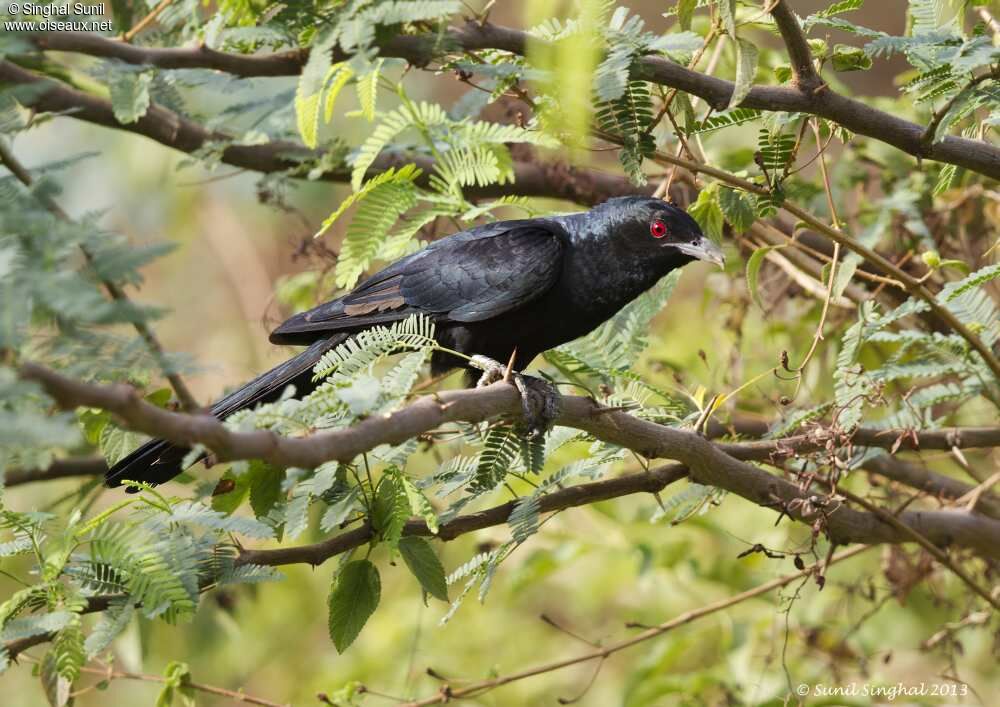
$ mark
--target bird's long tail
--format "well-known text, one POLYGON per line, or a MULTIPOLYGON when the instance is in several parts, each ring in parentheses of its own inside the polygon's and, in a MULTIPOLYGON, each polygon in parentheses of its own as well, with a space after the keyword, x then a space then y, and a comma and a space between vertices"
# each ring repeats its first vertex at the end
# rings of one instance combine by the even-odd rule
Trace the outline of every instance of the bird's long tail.
MULTIPOLYGON (((318 341, 293 358, 263 374, 216 402, 211 408, 211 414, 220 419, 224 419, 239 410, 277 399, 288 385, 294 385, 298 396, 302 396, 316 387, 312 380, 314 366, 326 352, 348 339, 350 334, 338 334, 329 338, 318 341)), ((105 481, 109 487, 119 486, 124 481, 139 481, 153 485, 166 482, 181 473, 183 459, 191 449, 163 440, 151 440, 122 459, 107 471, 105 481)))

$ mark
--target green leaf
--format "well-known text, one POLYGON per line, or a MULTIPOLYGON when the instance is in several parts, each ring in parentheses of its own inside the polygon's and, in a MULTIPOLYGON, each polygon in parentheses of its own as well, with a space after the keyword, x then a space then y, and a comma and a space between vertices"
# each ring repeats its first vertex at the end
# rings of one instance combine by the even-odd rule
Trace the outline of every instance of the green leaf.
POLYGON ((400 540, 399 549, 404 561, 412 573, 416 577, 424 591, 428 594, 443 601, 448 602, 447 585, 443 566, 430 544, 423 538, 415 536, 408 536, 400 540))
POLYGON ((620 138, 622 146, 619 157, 622 164, 633 183, 640 185, 644 184, 646 179, 642 171, 643 158, 650 155, 655 151, 655 142, 649 132, 654 117, 649 83, 642 81, 630 81, 624 86, 621 96, 613 100, 599 103, 595 112, 596 119, 602 129, 620 138))
POLYGON ((760 309, 764 309, 758 290, 758 281, 759 271, 767 254, 781 246, 763 246, 755 250, 751 255, 747 263, 746 279, 749 292, 754 302, 760 309))
POLYGON ((686 31, 691 29, 691 25, 694 12, 698 4, 698 0, 678 0, 677 5, 677 12, 678 22, 681 29, 686 31))
POLYGON ((378 569, 369 560, 355 560, 344 565, 331 592, 328 603, 329 611, 329 634, 338 652, 343 653, 354 641, 379 604, 381 585, 378 569))
POLYGON ((335 211, 329 216, 324 221, 314 237, 318 237, 324 234, 343 214, 349 208, 358 201, 363 199, 370 193, 380 186, 391 183, 412 182, 422 173, 414 164, 408 164, 397 170, 392 168, 375 176, 356 191, 343 200, 335 211))
POLYGON ((125 430, 113 424, 106 424, 100 432, 100 448, 109 466, 112 466, 122 459, 139 446, 142 440, 140 435, 125 430))
POLYGON ((818 17, 829 17, 838 14, 858 9, 863 6, 864 0, 840 0, 832 4, 825 9, 814 14, 818 17))
POLYGON ((691 53, 696 51, 702 47, 704 41, 701 36, 694 32, 685 31, 669 33, 658 38, 649 43, 647 48, 652 51, 658 51, 666 53, 691 53))
POLYGON ((750 92, 752 88, 757 69, 759 53, 755 44, 748 40, 740 38, 737 41, 737 68, 734 87, 728 108, 732 109, 738 107, 750 92))
POLYGON ((951 302, 967 292, 995 279, 1000 278, 1000 263, 987 266, 973 273, 967 277, 957 282, 947 284, 942 290, 939 296, 945 302, 951 302))
POLYGON ((358 79, 357 86, 358 99, 362 116, 370 122, 374 121, 376 114, 376 104, 378 80, 381 74, 381 68, 385 59, 379 58, 373 65, 369 72, 358 79))
POLYGON ((439 527, 437 515, 430 503, 421 491, 414 484, 408 477, 402 477, 403 484, 408 499, 411 512, 415 515, 423 519, 432 533, 437 534, 439 527))
POLYGON ((242 503, 249 492, 251 476, 245 473, 238 476, 230 470, 227 470, 220 479, 219 485, 224 487, 229 485, 231 481, 233 485, 231 490, 212 495, 211 502, 212 509, 228 514, 233 513, 242 503))
POLYGON ((722 21, 723 28, 730 37, 734 39, 737 37, 736 30, 735 15, 736 7, 736 0, 714 0, 722 21))
POLYGON ((477 461, 477 466, 470 485, 470 490, 474 493, 483 493, 496 487, 506 476, 507 472, 520 450, 519 436, 512 425, 506 424, 492 427, 488 430, 484 442, 484 447, 477 461))
POLYGON ((386 473, 379 482, 376 494, 375 506, 372 515, 372 523, 381 538, 389 547, 391 552, 395 551, 401 537, 404 526, 410 515, 410 502, 402 482, 401 473, 393 466, 386 473))
POLYGON ((941 261, 939 267, 942 268, 951 268, 959 270, 967 274, 970 272, 969 266, 963 261, 956 259, 946 259, 941 261))
POLYGON ((360 492, 359 488, 355 486, 350 488, 346 493, 339 497, 332 503, 324 514, 321 520, 320 524, 322 531, 329 531, 337 527, 344 522, 354 513, 358 510, 360 496, 360 492))
POLYGON ((40 668, 40 677, 46 697, 51 707, 63 707, 69 703, 71 683, 58 672, 55 658, 51 650, 43 657, 40 668))
POLYGON ((832 56, 832 64, 835 71, 842 72, 862 70, 867 70, 872 67, 873 61, 870 55, 860 48, 842 44, 836 44, 832 56))
POLYGON ((752 226, 756 219, 756 212, 753 204, 743 191, 722 187, 719 194, 719 204, 725 219, 737 233, 741 234, 747 231, 752 226))
POLYGON ((719 201, 719 189, 713 185, 702 190, 694 204, 689 207, 688 212, 698 223, 704 233, 713 241, 720 242, 723 234, 724 216, 719 201))
POLYGON ((704 133, 756 120, 761 117, 761 112, 755 109, 737 108, 707 118, 703 121, 693 126, 690 134, 697 134, 704 133))
POLYGON ((274 530, 269 526, 255 519, 224 514, 195 500, 177 502, 171 509, 171 520, 175 522, 185 522, 226 532, 236 533, 256 538, 269 539, 274 537, 274 530))
POLYGON ((140 72, 128 71, 120 74, 112 79, 109 85, 109 93, 115 117, 121 124, 129 124, 134 123, 144 116, 150 104, 150 97, 149 90, 153 77, 152 72, 140 72))
POLYGON ((795 135, 788 133, 784 134, 777 130, 773 132, 763 127, 758 133, 758 148, 760 163, 769 173, 773 182, 776 174, 784 170, 789 164, 793 157, 796 143, 795 135))
POLYGON ((342 89, 353 76, 353 72, 346 63, 339 63, 331 67, 325 83, 323 95, 323 115, 325 123, 330 123, 333 118, 333 112, 337 98, 342 89))
POLYGON ((932 195, 937 196, 950 189, 958 170, 957 165, 949 164, 943 167, 939 173, 938 178, 932 191, 932 195))
POLYGON ((325 31, 314 40, 308 59, 298 81, 294 103, 298 130, 306 146, 313 148, 317 146, 321 102, 324 85, 330 80, 336 78, 336 67, 332 66, 331 51, 336 42, 337 36, 335 29, 330 29, 325 31))
POLYGON ((248 472, 243 476, 249 476, 249 483, 250 503, 255 515, 259 518, 266 516, 283 495, 281 485, 286 473, 277 467, 258 461, 252 461, 248 472))
POLYGON ((195 699, 194 690, 191 686, 191 676, 188 664, 180 661, 170 661, 164 669, 164 686, 156 699, 155 707, 170 707, 175 704, 175 698, 179 698, 177 703, 183 707, 195 707, 195 699))
POLYGON ((851 252, 841 261, 837 271, 832 292, 832 297, 836 299, 840 298, 843 294, 851 280, 857 268, 861 261, 861 257, 855 253, 851 252))
POLYGON ((401 133, 410 128, 416 127, 423 130, 449 123, 447 116, 441 107, 435 104, 421 102, 413 104, 408 103, 394 111, 387 113, 359 149, 353 164, 351 184, 355 191, 360 190, 368 170, 381 152, 385 148, 401 133))

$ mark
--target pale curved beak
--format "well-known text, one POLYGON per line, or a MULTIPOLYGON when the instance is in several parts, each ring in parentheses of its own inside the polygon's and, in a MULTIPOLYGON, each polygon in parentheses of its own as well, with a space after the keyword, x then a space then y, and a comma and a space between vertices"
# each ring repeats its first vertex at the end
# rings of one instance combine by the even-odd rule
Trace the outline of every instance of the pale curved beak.
POLYGON ((720 247, 703 235, 698 239, 688 243, 670 243, 669 245, 686 254, 696 259, 713 263, 717 265, 721 268, 725 266, 724 254, 720 247))

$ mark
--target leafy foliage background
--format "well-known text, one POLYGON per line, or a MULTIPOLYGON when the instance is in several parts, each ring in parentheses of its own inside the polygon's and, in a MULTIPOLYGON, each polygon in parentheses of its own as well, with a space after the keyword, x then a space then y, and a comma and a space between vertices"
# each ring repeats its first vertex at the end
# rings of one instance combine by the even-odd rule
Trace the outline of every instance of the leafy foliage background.
MULTIPOLYGON (((633 2, 640 16, 586 2, 577 21, 543 20, 556 3, 502 3, 490 19, 562 41, 556 55, 531 57, 539 69, 494 52, 446 68, 470 74, 487 92, 375 58, 371 48, 385 25, 430 23, 463 9, 454 2, 290 4, 269 8, 235 0, 213 14, 181 1, 166 10, 157 43, 201 36, 230 51, 313 46, 301 79, 238 79, 207 71, 161 71, 82 59, 71 62, 78 81, 106 89, 119 122, 133 123, 156 101, 253 145, 264 136, 294 138, 323 152, 314 164, 262 178, 221 165, 219 144, 184 157, 139 138, 56 117, 20 133, 26 114, 3 93, 3 126, 41 179, 35 191, 53 195, 77 222, 63 225, 6 176, 0 254, 5 322, 19 322, 30 305, 32 327, 0 327, 0 347, 93 380, 138 382, 157 405, 168 400, 155 362, 128 327, 133 320, 153 321, 168 350, 188 353, 167 359, 204 400, 286 356, 266 345, 261 322, 312 304, 335 287, 350 287, 371 264, 394 258, 465 221, 573 209, 555 200, 508 198, 471 203, 468 187, 511 183, 515 150, 575 146, 574 159, 628 175, 637 187, 665 172, 646 159, 657 149, 678 149, 668 122, 648 130, 663 97, 629 71, 637 53, 656 50, 685 63, 709 29, 699 13, 665 33, 659 4, 633 2), (518 76, 537 88, 536 123, 494 122, 486 102, 515 86, 518 76), (435 159, 429 174, 405 164, 366 181, 366 167, 387 150, 409 150, 435 159), (107 301, 95 276, 141 287, 136 307, 107 301), (591 122, 622 148, 590 155, 582 148, 591 122), (307 179, 343 162, 351 184, 332 186, 307 179), (80 244, 95 253, 100 272, 80 269, 80 244), (337 47, 353 55, 339 64, 317 49, 337 47), (605 57, 592 46, 597 36, 611 46, 605 57)), ((256 463, 194 471, 183 486, 145 492, 126 509, 117 494, 97 495, 93 483, 63 481, 5 491, 1 617, 5 641, 43 629, 60 633, 39 667, 50 699, 57 702, 84 662, 113 648, 118 667, 168 675, 184 674, 295 704, 315 703, 317 692, 352 701, 352 680, 394 696, 432 693, 439 684, 423 672, 428 665, 457 684, 578 650, 579 642, 538 619, 541 614, 595 641, 620 636, 623 622, 654 623, 794 570, 792 556, 739 555, 757 543, 769 548, 809 548, 809 528, 774 522, 774 513, 686 481, 663 498, 631 497, 540 519, 535 502, 548 489, 639 466, 633 455, 556 430, 541 449, 526 446, 508 424, 485 430, 466 425, 447 455, 412 444, 378 451, 349 470, 337 464, 285 474, 256 463), (232 539, 302 544, 323 538, 369 503, 381 541, 370 558, 362 551, 319 567, 264 568, 232 566, 232 539), (435 521, 510 497, 504 481, 522 497, 509 524, 428 548, 399 534, 410 514, 435 521), (83 596, 124 591, 143 605, 122 601, 99 618, 78 616, 83 596), (44 548, 38 574, 29 576, 34 545, 44 548), (213 497, 220 474, 234 490, 213 497)), ((796 386, 763 376, 784 349, 800 359, 819 321, 821 305, 766 259, 773 247, 753 240, 724 274, 697 265, 670 279, 586 340, 548 354, 542 364, 653 420, 691 425, 717 392, 734 394, 718 412, 782 420, 772 435, 836 408, 838 425, 934 426, 996 422, 996 400, 989 373, 958 336, 911 327, 920 303, 837 308, 791 408, 778 403, 796 386)), ((832 570, 824 591, 809 584, 762 597, 606 662, 583 704, 779 703, 794 682, 919 682, 929 675, 959 675, 985 696, 1000 689, 991 624, 975 624, 927 649, 920 644, 962 617, 970 601, 964 587, 946 572, 926 575, 919 552, 888 547, 832 570)), ((855 206, 845 220, 859 241, 926 255, 942 302, 990 345, 998 338, 995 297, 997 221, 995 186, 964 170, 914 162, 876 141, 855 141, 824 124, 839 159, 831 166, 836 193, 855 206)), ((846 1, 811 16, 808 24, 835 34, 822 51, 840 79, 884 109, 919 117, 955 98, 935 133, 970 133, 996 123, 997 81, 967 87, 969 72, 998 62, 983 33, 953 41, 934 2, 905 3, 886 14, 846 1)), ((773 216, 785 197, 826 213, 822 181, 794 175, 803 116, 734 109, 708 115, 678 93, 675 114, 690 140, 726 170, 762 174, 771 194, 755 198, 707 181, 691 209, 708 233, 734 244, 756 216, 773 216)), ((340 427, 403 402, 428 354, 427 323, 415 320, 326 358, 319 368, 328 382, 305 402, 283 401, 233 421, 286 431, 340 427), (402 340, 411 351, 390 361, 384 354, 402 340)), ((0 461, 6 469, 43 466, 64 452, 97 449, 113 462, 139 441, 97 412, 51 416, 46 400, 1 368, 0 461)), ((786 60, 766 28, 740 26, 716 73, 771 83, 788 81, 786 60)), ((593 670, 587 665, 508 686, 482 700, 525 705, 579 693, 593 670)), ((150 702, 158 687, 122 681, 77 697, 77 704, 150 702)), ((37 678, 16 667, 3 675, 13 704, 38 704, 37 678)), ((716 9, 722 25, 749 18, 753 8, 722 2, 716 9)), ((959 474, 948 458, 934 458, 934 469, 959 474)), ((861 263, 846 255, 842 267, 853 274, 861 263)))

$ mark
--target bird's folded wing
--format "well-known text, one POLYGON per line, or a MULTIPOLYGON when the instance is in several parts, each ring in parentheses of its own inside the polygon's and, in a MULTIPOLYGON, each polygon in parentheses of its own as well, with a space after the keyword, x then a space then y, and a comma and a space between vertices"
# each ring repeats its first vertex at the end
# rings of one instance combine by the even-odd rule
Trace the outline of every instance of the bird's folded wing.
POLYGON ((562 266, 563 245, 558 227, 535 219, 487 225, 443 239, 371 276, 349 294, 291 318, 271 333, 272 343, 302 343, 300 336, 336 331, 351 330, 402 319, 414 313, 428 314, 439 320, 470 322, 486 320, 517 308, 539 297, 556 282, 562 266))
POLYGON ((532 224, 513 226, 488 237, 458 239, 447 247, 429 248, 425 256, 415 261, 403 273, 398 290, 406 304, 430 313, 439 314, 452 321, 469 322, 486 320, 522 306, 545 293, 557 281, 562 265, 563 244, 559 236, 547 228, 532 224))

